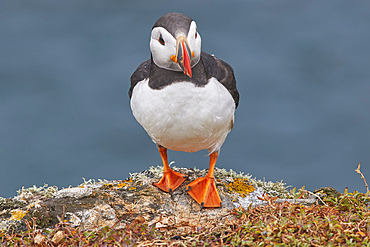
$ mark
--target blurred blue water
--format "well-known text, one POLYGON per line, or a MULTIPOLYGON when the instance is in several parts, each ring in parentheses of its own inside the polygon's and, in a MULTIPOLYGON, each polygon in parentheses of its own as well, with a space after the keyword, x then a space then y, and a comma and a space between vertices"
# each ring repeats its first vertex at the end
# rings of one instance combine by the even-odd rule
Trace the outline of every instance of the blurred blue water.
MULTIPOLYGON (((370 115, 370 62, 369 1, 232 1, 188 1, 184 2, 160 1, 108 1, 85 0, 77 1, 14 0, 0 3, 0 197, 14 196, 17 189, 46 183, 60 187, 80 184, 84 178, 124 179, 131 174, 162 163, 155 146, 145 132, 132 116, 128 98, 129 78, 139 64, 150 57, 148 43, 152 25, 161 15, 174 11, 184 13, 196 20, 202 39, 202 49, 224 60, 234 68, 241 97, 240 105, 237 110, 235 127, 224 144, 217 166, 252 174, 257 178, 275 181, 283 180, 289 184, 313 190, 322 186, 331 186, 342 192, 347 185, 350 190, 366 190, 363 182, 355 171, 358 163, 362 162, 362 170, 370 179, 370 115)), ((208 158, 205 151, 191 154, 170 151, 168 156, 178 166, 208 168, 208 158)))

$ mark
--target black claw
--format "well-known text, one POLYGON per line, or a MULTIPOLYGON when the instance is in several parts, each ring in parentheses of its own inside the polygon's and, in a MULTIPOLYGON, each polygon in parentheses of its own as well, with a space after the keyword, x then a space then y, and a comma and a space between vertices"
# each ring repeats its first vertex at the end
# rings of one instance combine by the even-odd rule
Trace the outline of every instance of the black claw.
POLYGON ((188 175, 184 175, 183 178, 188 178, 188 175))
POLYGON ((172 198, 173 195, 173 191, 170 187, 169 189, 169 193, 172 198))
POLYGON ((199 210, 202 210, 204 206, 205 203, 203 201, 201 204, 201 209, 199 210))
POLYGON ((191 186, 188 186, 185 191, 187 192, 191 190, 191 186))

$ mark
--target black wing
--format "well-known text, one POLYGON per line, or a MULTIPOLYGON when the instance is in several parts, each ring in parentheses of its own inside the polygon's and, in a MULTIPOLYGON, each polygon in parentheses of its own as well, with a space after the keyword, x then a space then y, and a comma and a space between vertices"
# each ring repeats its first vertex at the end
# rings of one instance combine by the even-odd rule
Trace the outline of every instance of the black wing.
POLYGON ((149 77, 151 61, 150 59, 139 65, 139 66, 133 74, 132 73, 131 80, 131 86, 128 93, 130 98, 131 98, 133 89, 136 85, 139 82, 145 79, 145 78, 149 78, 149 77))
POLYGON ((239 95, 238 91, 236 87, 236 82, 234 74, 232 67, 225 62, 207 53, 203 52, 202 51, 201 57, 203 61, 204 67, 208 78, 214 77, 215 78, 229 91, 233 98, 237 109, 238 106, 239 100, 239 95))

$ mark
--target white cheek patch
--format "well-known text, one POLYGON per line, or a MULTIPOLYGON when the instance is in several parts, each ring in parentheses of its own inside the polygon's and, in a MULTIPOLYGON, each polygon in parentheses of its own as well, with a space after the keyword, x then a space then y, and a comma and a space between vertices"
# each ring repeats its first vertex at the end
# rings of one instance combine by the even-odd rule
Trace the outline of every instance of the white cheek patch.
POLYGON ((194 56, 192 59, 191 63, 192 67, 196 65, 199 61, 200 60, 201 48, 201 38, 198 32, 196 39, 195 36, 197 29, 196 23, 193 20, 190 26, 188 36, 187 38, 191 51, 194 52, 194 56))
POLYGON ((171 70, 180 71, 181 71, 181 69, 179 65, 175 63, 171 60, 171 56, 176 54, 176 41, 174 37, 165 29, 161 27, 157 27, 152 30, 152 31, 150 43, 150 47, 153 59, 156 65, 159 67, 171 70), (163 46, 158 40, 161 35, 165 43, 163 46))

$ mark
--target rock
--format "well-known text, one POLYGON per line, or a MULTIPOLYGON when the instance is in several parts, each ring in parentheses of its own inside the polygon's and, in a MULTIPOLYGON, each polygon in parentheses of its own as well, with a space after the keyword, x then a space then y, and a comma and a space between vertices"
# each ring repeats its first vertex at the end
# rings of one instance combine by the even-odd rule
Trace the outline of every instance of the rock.
POLYGON ((68 188, 57 191, 54 195, 55 198, 62 198, 69 197, 73 197, 77 199, 90 196, 93 192, 93 189, 91 188, 83 188, 78 187, 74 188, 68 188))
POLYGON ((333 188, 331 187, 322 187, 322 188, 314 190, 313 193, 317 194, 319 193, 323 195, 325 197, 332 197, 337 198, 342 194, 333 188))
MULTIPOLYGON (((19 231, 27 230, 25 220, 36 222, 37 228, 51 228, 61 222, 67 222, 73 227, 80 227, 84 229, 94 229, 106 226, 119 228, 133 221, 153 225, 157 228, 165 228, 175 224, 191 225, 191 222, 197 222, 197 225, 217 219, 227 219, 231 216, 228 212, 236 207, 242 207, 246 208, 250 205, 265 205, 267 201, 259 200, 265 192, 275 196, 280 193, 280 197, 284 198, 287 194, 286 188, 282 182, 274 183, 253 180, 250 175, 238 174, 231 170, 228 172, 223 169, 215 169, 216 184, 222 201, 222 208, 206 208, 201 210, 200 206, 185 190, 186 185, 197 177, 204 176, 207 171, 203 170, 180 168, 173 167, 173 169, 190 176, 188 180, 173 192, 172 196, 168 193, 163 192, 151 184, 157 182, 161 176, 161 167, 153 168, 140 173, 131 174, 131 178, 121 181, 112 181, 102 180, 98 182, 89 180, 77 187, 67 188, 59 190, 44 186, 43 189, 34 188, 31 192, 25 189, 17 196, 12 199, 0 198, 0 231, 8 231, 12 230, 19 231)), ((316 199, 303 199, 290 202, 311 204, 316 203, 316 199)), ((56 243, 65 236, 57 236, 57 231, 52 241, 56 243)), ((41 238, 37 240, 42 242, 41 238)))
POLYGON ((62 240, 65 236, 65 233, 63 231, 59 231, 57 232, 56 232, 51 241, 56 245, 58 245, 62 240))
POLYGON ((44 236, 40 233, 38 233, 34 239, 34 243, 38 245, 41 245, 44 240, 45 240, 45 236, 44 236))

